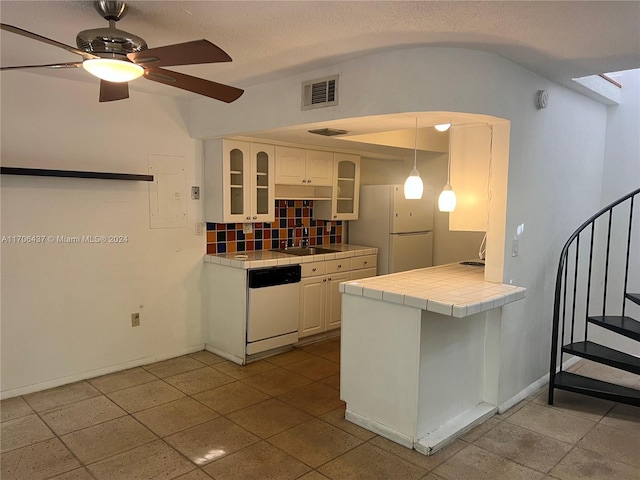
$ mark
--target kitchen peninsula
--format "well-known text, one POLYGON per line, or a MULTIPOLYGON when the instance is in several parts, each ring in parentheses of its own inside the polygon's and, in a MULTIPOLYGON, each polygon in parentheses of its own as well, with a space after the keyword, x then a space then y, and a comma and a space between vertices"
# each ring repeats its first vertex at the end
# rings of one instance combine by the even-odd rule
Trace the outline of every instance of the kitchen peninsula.
POLYGON ((346 419, 403 445, 428 455, 441 448, 460 434, 497 412, 501 306, 525 298, 525 288, 484 281, 484 267, 456 263, 343 283, 339 287, 343 294, 341 356, 341 397, 346 403, 346 419))

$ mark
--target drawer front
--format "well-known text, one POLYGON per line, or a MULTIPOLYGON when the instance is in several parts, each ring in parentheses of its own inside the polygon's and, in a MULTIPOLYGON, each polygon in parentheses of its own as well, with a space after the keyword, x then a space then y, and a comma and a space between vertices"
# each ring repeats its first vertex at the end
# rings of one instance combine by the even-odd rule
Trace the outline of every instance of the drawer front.
POLYGON ((350 270, 350 262, 348 258, 344 258, 342 259, 330 260, 325 262, 326 266, 326 274, 341 272, 346 272, 350 270))
POLYGON ((325 262, 313 262, 309 263, 301 263, 301 277, 309 277, 321 275, 324 275, 326 272, 325 262))
POLYGON ((364 255, 366 256, 351 257, 351 270, 356 270, 360 269, 376 267, 377 263, 377 255, 364 255))
POLYGON ((350 272, 350 276, 349 280, 357 280, 366 278, 375 277, 377 272, 376 271, 376 267, 371 267, 373 268, 368 268, 364 269, 354 270, 350 272))

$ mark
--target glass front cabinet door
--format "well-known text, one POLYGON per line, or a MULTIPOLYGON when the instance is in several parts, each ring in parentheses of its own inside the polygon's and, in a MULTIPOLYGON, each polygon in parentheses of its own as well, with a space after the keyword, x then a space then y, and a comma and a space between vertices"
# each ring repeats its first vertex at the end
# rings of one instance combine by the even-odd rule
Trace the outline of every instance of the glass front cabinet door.
POLYGON ((360 167, 360 158, 358 155, 342 153, 334 153, 334 162, 331 200, 316 200, 314 203, 314 218, 322 220, 337 221, 358 219, 359 203, 360 167))
POLYGON ((337 220, 354 220, 358 218, 359 185, 360 163, 360 157, 356 155, 337 153, 335 155, 335 179, 332 204, 334 208, 333 218, 337 220))
POLYGON ((251 194, 250 222, 273 222, 275 217, 275 203, 274 199, 275 181, 275 147, 271 145, 251 143, 251 160, 250 164, 251 170, 251 184, 250 188, 251 194))
POLYGON ((250 153, 249 144, 242 142, 238 142, 223 140, 223 160, 226 164, 224 182, 225 200, 225 222, 241 222, 245 221, 248 214, 249 203, 247 198, 249 193, 246 184, 250 177, 249 168, 249 159, 250 153))

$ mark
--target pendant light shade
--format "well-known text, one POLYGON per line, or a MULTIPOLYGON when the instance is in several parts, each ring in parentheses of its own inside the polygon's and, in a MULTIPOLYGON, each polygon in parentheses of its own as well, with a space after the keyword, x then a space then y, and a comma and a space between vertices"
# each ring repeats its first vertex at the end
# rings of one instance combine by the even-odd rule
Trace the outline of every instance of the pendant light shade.
POLYGON ((417 117, 416 120, 414 149, 414 163, 413 168, 404 184, 404 195, 406 199, 421 199, 423 192, 423 183, 417 168, 417 135, 418 131, 417 124, 417 117))
POLYGON ((441 212, 451 212, 455 210, 456 202, 456 197, 455 193, 452 189, 450 183, 444 186, 443 190, 440 194, 438 201, 438 207, 441 212))
POLYGON ((444 212, 451 212, 455 210, 456 204, 456 196, 450 184, 451 159, 452 157, 452 139, 453 129, 449 129, 449 140, 448 163, 448 169, 447 184, 443 188, 438 199, 438 205, 439 211, 444 212))
POLYGON ((409 176, 406 180, 404 184, 404 195, 406 199, 421 199, 423 192, 423 183, 418 171, 414 168, 411 172, 409 176))

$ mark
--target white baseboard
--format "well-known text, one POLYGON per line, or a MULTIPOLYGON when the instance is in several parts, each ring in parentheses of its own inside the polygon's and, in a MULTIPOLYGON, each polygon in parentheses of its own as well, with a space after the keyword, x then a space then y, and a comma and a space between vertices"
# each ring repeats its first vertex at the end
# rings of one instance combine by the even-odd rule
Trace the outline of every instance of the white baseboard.
POLYGON ((200 351, 206 347, 203 343, 198 345, 162 354, 145 357, 137 359, 131 361, 102 368, 79 373, 44 382, 37 383, 0 392, 0 398, 4 400, 10 398, 28 394, 96 377, 144 365, 200 351))
POLYGON ((474 427, 482 423, 495 414, 497 409, 495 405, 492 405, 482 402, 450 420, 417 440, 414 445, 415 450, 425 455, 431 455, 436 453, 454 440, 474 427))
MULTIPOLYGON (((545 385, 549 383, 549 375, 548 373, 528 386, 527 387, 498 406, 498 413, 501 414, 503 413, 538 390, 545 385)), ((573 356, 562 364, 562 369, 566 370, 579 361, 582 357, 573 356)), ((556 370, 559 371, 560 367, 556 370)))
POLYGON ((347 409, 345 412, 345 419, 368 430, 410 449, 413 449, 413 445, 414 439, 406 435, 391 429, 387 426, 353 412, 347 409))
POLYGON ((221 357, 233 362, 239 365, 245 365, 245 359, 228 353, 221 350, 208 344, 205 344, 205 349, 210 352, 221 357))

